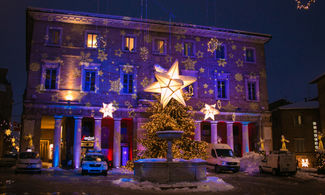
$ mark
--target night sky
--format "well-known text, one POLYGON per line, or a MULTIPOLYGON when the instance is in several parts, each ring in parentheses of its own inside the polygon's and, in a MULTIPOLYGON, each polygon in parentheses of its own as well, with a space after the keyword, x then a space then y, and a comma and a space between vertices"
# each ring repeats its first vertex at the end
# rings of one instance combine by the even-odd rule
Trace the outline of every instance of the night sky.
MULTIPOLYGON (((146 0, 143 0, 144 4, 142 16, 148 18, 168 21, 169 11, 175 16, 173 22, 178 22, 212 26, 224 28, 271 34, 273 38, 266 45, 266 59, 269 102, 284 98, 294 102, 317 96, 316 86, 308 84, 315 77, 325 72, 325 63, 323 62, 325 54, 325 1, 317 0, 308 11, 297 10, 295 0, 177 0, 149 0, 146 8, 146 0)), ((80 11, 135 17, 140 18, 141 14, 141 0, 0 0, 0 22, 1 26, 0 37, 0 48, 1 58, 0 67, 5 67, 9 69, 8 79, 12 84, 14 96, 13 119, 19 122, 22 109, 23 94, 26 84, 25 43, 25 11, 28 6, 34 7, 80 11)))

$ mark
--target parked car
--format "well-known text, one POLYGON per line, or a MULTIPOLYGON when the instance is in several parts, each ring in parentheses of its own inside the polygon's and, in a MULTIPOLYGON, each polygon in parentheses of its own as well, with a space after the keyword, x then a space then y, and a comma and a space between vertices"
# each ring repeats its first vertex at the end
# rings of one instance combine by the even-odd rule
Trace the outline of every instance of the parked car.
POLYGON ((17 154, 12 152, 8 153, 7 153, 3 155, 0 159, 0 167, 11 167, 15 165, 16 163, 17 158, 17 154))
POLYGON ((42 163, 39 157, 39 154, 35 152, 21 152, 18 157, 18 160, 17 160, 15 172, 17 173, 24 172, 34 172, 41 173, 42 163))
POLYGON ((226 144, 210 144, 208 148, 208 152, 209 156, 207 160, 208 164, 209 165, 214 167, 216 173, 223 171, 227 171, 238 172, 240 168, 240 163, 239 159, 235 157, 232 150, 230 146, 226 144))
POLYGON ((107 175, 107 173, 108 169, 111 168, 112 164, 111 162, 107 160, 103 154, 99 152, 87 152, 81 164, 82 170, 82 175, 91 174, 101 174, 105 176, 107 175))
POLYGON ((297 171, 297 165, 296 158, 294 154, 288 151, 273 151, 262 160, 259 168, 260 172, 260 173, 267 172, 271 173, 274 175, 282 174, 286 174, 295 175, 297 171))

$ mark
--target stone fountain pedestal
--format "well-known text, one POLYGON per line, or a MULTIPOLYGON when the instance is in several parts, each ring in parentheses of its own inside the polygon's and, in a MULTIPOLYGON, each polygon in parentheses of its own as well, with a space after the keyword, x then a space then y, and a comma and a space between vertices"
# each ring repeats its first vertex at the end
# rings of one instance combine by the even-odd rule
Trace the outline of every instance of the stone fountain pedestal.
POLYGON ((183 133, 182 131, 172 131, 161 131, 157 132, 157 136, 162 139, 167 139, 168 143, 167 159, 141 159, 134 162, 134 173, 136 178, 141 181, 148 181, 160 183, 190 182, 197 181, 206 180, 206 161, 199 159, 190 160, 176 159, 173 160, 171 146, 172 148, 172 141, 181 137, 183 133))

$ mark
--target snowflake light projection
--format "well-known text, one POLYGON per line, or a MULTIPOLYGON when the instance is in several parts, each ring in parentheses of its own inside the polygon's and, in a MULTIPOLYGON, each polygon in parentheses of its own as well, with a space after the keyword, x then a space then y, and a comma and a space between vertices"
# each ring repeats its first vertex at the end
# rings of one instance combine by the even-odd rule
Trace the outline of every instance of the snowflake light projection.
POLYGON ((183 92, 182 89, 188 86, 196 81, 195 77, 179 75, 178 59, 173 64, 171 68, 167 71, 162 70, 157 68, 156 71, 155 76, 158 81, 153 83, 144 89, 144 91, 148 92, 159 93, 161 94, 161 105, 162 103, 164 108, 169 102, 169 101, 173 98, 185 106, 186 106, 183 96, 183 92))
POLYGON ((207 51, 213 53, 214 53, 217 48, 218 50, 219 45, 220 47, 220 41, 219 43, 218 39, 214 38, 211 38, 209 42, 207 44, 208 48, 207 51))
POLYGON ((117 110, 116 109, 113 105, 113 103, 107 104, 103 103, 103 106, 99 111, 103 113, 103 118, 107 117, 108 116, 112 118, 113 118, 113 112, 117 110))
POLYGON ((205 104, 205 107, 200 110, 202 112, 206 115, 205 116, 204 120, 209 119, 207 118, 212 118, 210 119, 215 120, 214 115, 216 115, 220 113, 215 107, 216 107, 216 104, 212 105, 205 104))

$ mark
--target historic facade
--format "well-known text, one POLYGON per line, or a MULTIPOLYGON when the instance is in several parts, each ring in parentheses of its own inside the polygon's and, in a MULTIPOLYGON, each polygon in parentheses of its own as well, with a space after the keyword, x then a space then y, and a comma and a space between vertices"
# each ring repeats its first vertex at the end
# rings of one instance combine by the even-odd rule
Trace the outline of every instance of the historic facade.
POLYGON ((290 142, 286 144, 288 150, 295 153, 297 158, 299 167, 307 166, 308 165, 303 165, 303 161, 309 161, 309 166, 313 166, 315 162, 315 152, 318 148, 318 141, 317 137, 320 130, 319 105, 317 101, 304 101, 280 106, 272 110, 272 120, 273 142, 273 146, 274 150, 281 150, 281 135, 284 135, 287 140, 290 142))
MULTIPOLYGON (((146 131, 140 127, 148 120, 149 113, 145 113, 148 102, 154 100, 151 94, 142 90, 154 81, 154 64, 168 69, 177 58, 180 64, 180 75, 197 76, 197 81, 185 90, 193 96, 186 104, 193 106, 196 123, 195 139, 216 143, 219 137, 233 148, 238 156, 246 152, 259 149, 257 143, 260 137, 264 139, 267 151, 272 150, 272 136, 266 80, 264 45, 271 39, 270 35, 187 24, 175 23, 124 17, 67 11, 30 8, 27 11, 27 68, 28 76, 27 87, 24 99, 23 126, 23 135, 32 135, 35 150, 40 152, 43 161, 52 161, 54 166, 66 166, 79 167, 81 155, 89 148, 99 149, 112 160, 115 167, 123 165, 136 154, 136 150, 141 148, 136 141, 146 131), (215 116, 215 121, 204 120, 204 114, 199 111, 205 104, 216 104, 221 113, 215 116), (104 118, 100 110, 102 103, 113 103, 117 109, 113 114, 113 118, 108 117, 104 118)), ((22 149, 29 147, 25 144, 22 149)))

